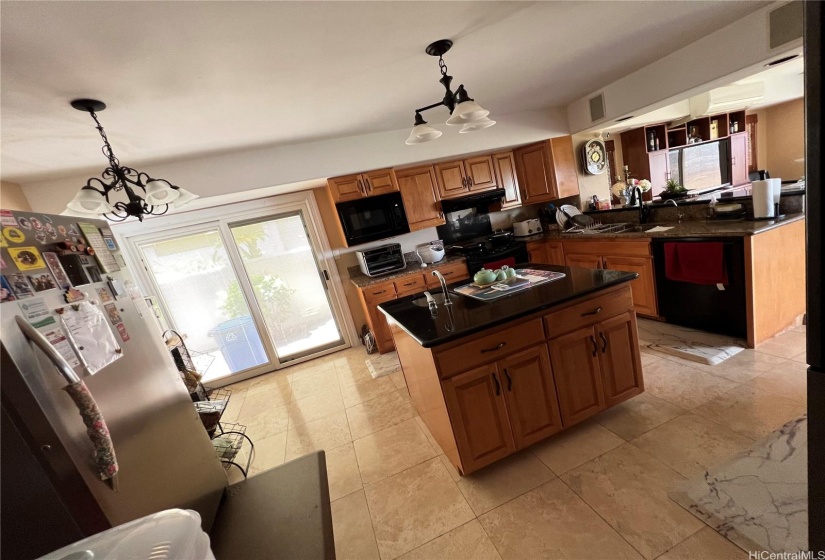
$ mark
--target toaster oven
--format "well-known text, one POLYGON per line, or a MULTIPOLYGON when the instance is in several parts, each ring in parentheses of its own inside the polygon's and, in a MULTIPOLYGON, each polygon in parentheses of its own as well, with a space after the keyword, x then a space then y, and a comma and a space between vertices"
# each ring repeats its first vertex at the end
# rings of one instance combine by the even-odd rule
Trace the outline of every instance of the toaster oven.
POLYGON ((389 244, 356 252, 356 256, 361 270, 364 274, 371 277, 384 275, 396 271, 404 269, 406 264, 401 245, 397 244, 389 244))

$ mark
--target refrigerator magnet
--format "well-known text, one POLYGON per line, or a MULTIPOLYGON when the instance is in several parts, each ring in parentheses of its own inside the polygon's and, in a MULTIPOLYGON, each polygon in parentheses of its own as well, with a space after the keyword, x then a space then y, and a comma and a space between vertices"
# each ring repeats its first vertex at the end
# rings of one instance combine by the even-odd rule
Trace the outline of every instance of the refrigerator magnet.
POLYGON ((71 303, 83 300, 85 299, 85 294, 79 290, 71 287, 66 290, 64 294, 64 298, 67 303, 71 303))
POLYGON ((57 253, 51 252, 44 252, 42 255, 49 269, 52 273, 58 286, 65 290, 73 286, 59 259, 57 253))
POLYGON ((15 243, 21 243, 25 241, 25 234, 19 229, 15 227, 7 227, 3 229, 3 237, 9 241, 15 243))
POLYGON ((8 251, 11 258, 18 270, 22 271, 35 270, 45 268, 45 263, 41 257, 37 247, 31 247, 9 248, 8 251))
POLYGON ((126 328, 125 324, 121 323, 120 323, 116 325, 116 328, 123 342, 126 342, 130 340, 130 337, 126 328))
POLYGON ((113 302, 104 306, 106 312, 109 320, 112 325, 117 325, 122 323, 122 319, 118 311, 117 307, 113 302))
POLYGON ((113 301, 113 299, 106 287, 100 287, 97 291, 98 296, 102 302, 109 302, 113 301))
POLYGON ((10 286, 17 299, 26 299, 34 296, 34 290, 29 279, 26 275, 19 273, 11 274, 5 276, 10 286))
POLYGON ((3 303, 17 300, 12 290, 10 285, 5 276, 0 276, 0 303, 3 303))
POLYGON ((41 292, 54 289, 58 287, 53 277, 50 272, 46 271, 29 275, 29 278, 36 292, 41 292))
POLYGON ((17 227, 18 223, 11 210, 5 209, 0 210, 0 225, 7 227, 17 227))

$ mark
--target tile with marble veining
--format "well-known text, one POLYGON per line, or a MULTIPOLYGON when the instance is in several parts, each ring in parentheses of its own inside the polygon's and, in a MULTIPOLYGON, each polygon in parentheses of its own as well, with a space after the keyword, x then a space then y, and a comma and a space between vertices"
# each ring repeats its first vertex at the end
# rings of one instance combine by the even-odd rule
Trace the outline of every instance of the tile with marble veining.
POLYGON ((288 433, 286 451, 286 461, 319 449, 333 449, 351 441, 351 437, 345 412, 342 411, 317 420, 289 428, 288 433))
POLYGON ((292 400, 290 387, 287 381, 279 381, 278 383, 253 388, 247 391, 239 416, 252 416, 269 410, 273 408, 289 404, 292 400))
POLYGON ((675 355, 691 361, 707 364, 715 364, 720 363, 745 349, 744 341, 727 336, 710 333, 672 324, 640 319, 638 323, 639 339, 640 346, 649 348, 663 353, 675 355))
POLYGON ((354 446, 363 484, 371 484, 435 457, 436 453, 413 418, 399 424, 369 435, 355 441, 354 446))
POLYGON ((486 467, 476 472, 458 479, 457 483, 459 488, 476 515, 480 515, 556 477, 535 455, 525 450, 486 467))
POLYGON ((412 418, 416 416, 415 409, 411 401, 397 391, 394 390, 390 392, 360 404, 351 407, 346 410, 353 439, 357 439, 412 418))
POLYGON ((625 444, 561 476, 563 481, 647 559, 655 558, 702 528, 703 524, 669 499, 668 492, 685 478, 630 444, 625 444))
POLYGON ((255 446, 255 450, 252 462, 249 471, 250 476, 256 474, 283 464, 284 460, 287 434, 283 432, 263 439, 253 439, 255 446))
POLYGON ((236 422, 247 426, 245 434, 255 441, 269 437, 287 431, 289 422, 289 405, 274 407, 251 416, 241 413, 236 422))
POLYGON ((755 350, 761 353, 770 354, 784 358, 791 359, 806 350, 806 333, 788 331, 757 345, 755 350))
POLYGON ((709 365, 693 362, 674 356, 667 356, 666 359, 688 366, 713 375, 727 379, 736 383, 744 383, 780 365, 784 364, 786 360, 777 356, 757 352, 751 349, 746 349, 731 358, 719 364, 709 365))
POLYGON ((365 363, 370 372, 372 378, 374 379, 388 375, 401 370, 401 365, 397 353, 393 351, 387 353, 370 356, 365 359, 365 363))
POLYGON ((314 375, 293 380, 291 384, 292 400, 298 400, 306 398, 321 392, 339 391, 339 380, 335 369, 328 369, 314 375))
POLYGON ((791 419, 799 417, 806 412, 806 404, 783 398, 750 385, 744 384, 694 409, 695 413, 732 430, 755 440, 766 436, 791 419))
POLYGON ((650 431, 631 441, 632 444, 684 476, 689 477, 702 473, 710 466, 729 457, 734 453, 746 448, 754 441, 693 413, 686 413, 650 431))
POLYGON ((475 519, 459 527, 400 557, 400 560, 429 560, 438 559, 461 560, 501 560, 501 557, 477 520, 475 519))
POLYGON ((529 448, 535 455, 557 475, 568 471, 625 443, 624 440, 592 420, 588 420, 534 445, 529 448))
POLYGON ((582 559, 591 558, 629 559, 637 560, 642 557, 612 528, 559 479, 554 479, 480 516, 479 521, 504 560, 531 559, 554 560, 560 558, 582 559))
POLYGON ((787 423, 778 430, 727 461, 710 469, 703 475, 680 485, 670 493, 673 499, 727 538, 746 550, 766 550, 774 552, 796 552, 808 549, 807 499, 807 418, 803 416, 787 423))
POLYGON ((353 444, 348 443, 339 447, 325 451, 330 500, 334 501, 353 492, 360 490, 363 486, 353 444))
POLYGON ((324 390, 320 390, 304 398, 291 401, 289 409, 289 420, 290 426, 298 425, 320 419, 336 412, 344 411, 344 404, 340 391, 336 388, 324 390))
POLYGON ((367 487, 365 491, 380 553, 382 560, 390 560, 416 548, 472 520, 475 515, 437 457, 421 464, 367 487))
POLYGON ((705 527, 675 546, 657 559, 658 560, 749 560, 749 554, 709 527, 705 527))
POLYGON ((339 560, 379 560, 379 555, 371 520, 364 492, 360 490, 332 502, 331 508, 336 557, 339 560))
POLYGON ((389 375, 397 389, 407 388, 406 381, 404 375, 402 371, 398 371, 389 375))
POLYGON ((645 390, 659 398, 684 409, 692 409, 736 387, 736 383, 723 378, 711 375, 692 367, 681 365, 669 360, 663 360, 650 365, 644 370, 645 390))
POLYGON ((807 404, 807 365, 792 361, 786 361, 767 371, 762 373, 750 381, 749 385, 785 398, 807 404))
POLYGON ((655 397, 648 392, 644 392, 618 405, 604 411, 595 416, 594 420, 612 432, 628 441, 684 413, 684 409, 655 397))
POLYGON ((416 420, 419 426, 422 430, 426 436, 429 442, 435 451, 439 454, 443 454, 444 452, 428 428, 423 420, 420 416, 416 415, 416 420))
POLYGON ((386 376, 376 379, 372 379, 368 374, 367 377, 359 378, 352 380, 347 380, 341 377, 341 391, 345 405, 348 408, 373 399, 382 395, 396 391, 395 385, 390 378, 386 376))

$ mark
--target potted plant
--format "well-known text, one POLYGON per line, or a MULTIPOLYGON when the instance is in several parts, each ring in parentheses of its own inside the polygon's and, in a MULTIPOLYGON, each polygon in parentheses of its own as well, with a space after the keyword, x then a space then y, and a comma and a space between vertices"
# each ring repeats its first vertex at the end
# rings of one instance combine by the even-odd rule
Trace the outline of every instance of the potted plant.
POLYGON ((686 196, 688 191, 684 186, 680 185, 677 181, 671 179, 666 182, 665 190, 658 196, 664 200, 669 199, 680 198, 686 196))

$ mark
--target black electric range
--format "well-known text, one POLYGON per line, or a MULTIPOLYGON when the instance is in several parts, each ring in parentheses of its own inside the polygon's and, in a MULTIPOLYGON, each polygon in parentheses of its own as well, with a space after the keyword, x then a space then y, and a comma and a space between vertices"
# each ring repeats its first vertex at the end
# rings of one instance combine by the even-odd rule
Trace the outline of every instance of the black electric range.
POLYGON ((465 256, 468 269, 471 275, 482 268, 497 269, 504 265, 512 267, 529 262, 529 255, 525 243, 520 241, 511 241, 505 244, 491 242, 485 236, 455 243, 446 247, 448 253, 453 254, 457 253, 465 256))

